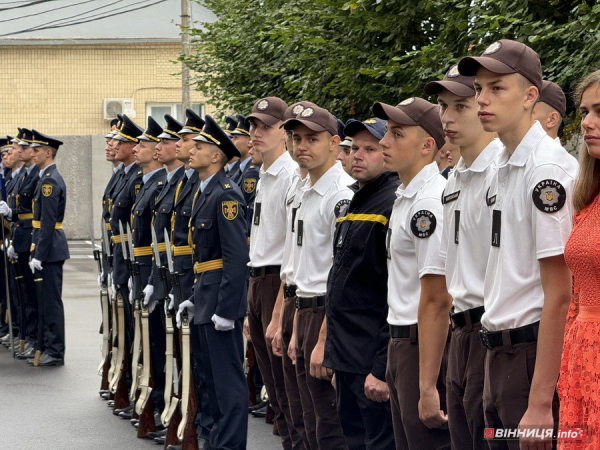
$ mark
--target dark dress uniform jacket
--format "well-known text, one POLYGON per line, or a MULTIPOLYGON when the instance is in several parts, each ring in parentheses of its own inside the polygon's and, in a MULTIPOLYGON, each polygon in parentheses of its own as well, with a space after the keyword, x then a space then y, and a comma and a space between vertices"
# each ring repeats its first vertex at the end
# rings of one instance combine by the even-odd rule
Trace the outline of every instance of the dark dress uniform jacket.
POLYGON ((66 238, 61 225, 58 229, 56 224, 61 224, 64 219, 67 195, 65 182, 54 164, 42 170, 43 171, 35 193, 33 209, 33 220, 39 222, 39 228, 33 227, 32 241, 35 246, 32 252, 32 257, 43 262, 56 262, 66 260, 70 257, 66 238))
POLYGON ((246 203, 246 219, 248 226, 248 235, 250 232, 252 223, 257 184, 259 179, 259 168, 250 161, 244 168, 243 170, 237 172, 236 176, 230 178, 240 186, 246 203))
POLYGON ((40 181, 39 176, 39 167, 34 165, 29 174, 24 166, 19 173, 16 183, 7 203, 12 210, 12 214, 9 220, 16 223, 13 229, 13 237, 12 235, 13 246, 16 253, 25 253, 30 251, 32 240, 32 219, 19 219, 18 215, 29 214, 33 213, 33 201, 37 186, 40 181))
MULTIPOLYGON (((182 166, 174 170, 175 172, 169 181, 166 181, 155 202, 153 222, 152 222, 157 238, 158 243, 164 243, 164 228, 171 232, 171 222, 174 206, 174 199, 178 184, 182 179, 185 174, 185 168, 182 166)), ((151 279, 148 283, 154 286, 154 296, 160 299, 165 298, 166 294, 163 290, 163 283, 159 278, 157 269, 155 264, 152 269, 151 279)), ((161 260, 160 262, 162 266, 166 266, 167 262, 166 254, 163 250, 160 254, 161 260)))
POLYGON ((150 278, 150 274, 153 254, 151 246, 152 242, 151 230, 152 224, 152 219, 157 197, 164 186, 166 181, 166 170, 161 168, 150 176, 140 189, 133 206, 131 215, 132 241, 135 253, 136 250, 146 250, 144 255, 135 256, 136 261, 140 266, 140 281, 142 286, 137 287, 140 291, 144 289, 150 278))
POLYGON ((246 311, 246 284, 249 256, 247 241, 245 214, 245 204, 240 188, 228 178, 223 170, 216 173, 196 199, 193 207, 190 230, 194 247, 194 263, 200 263, 222 259, 224 268, 211 270, 197 275, 193 298, 195 306, 194 324, 209 324, 213 314, 232 320, 244 318, 246 311))
MULTIPOLYGON (((119 222, 122 222, 124 233, 127 233, 126 225, 130 220, 132 208, 138 193, 142 186, 142 179, 143 175, 142 170, 138 164, 132 163, 133 165, 129 171, 125 173, 114 188, 110 222, 113 236, 119 235, 119 222)), ((117 285, 122 285, 127 284, 130 274, 126 268, 121 245, 113 245, 113 282, 117 285)))
POLYGON ((387 320, 387 275, 386 238, 389 220, 399 184, 398 174, 386 172, 359 190, 357 182, 350 187, 356 192, 343 217, 337 220, 334 238, 334 260, 328 279, 326 304, 327 332, 324 366, 351 373, 362 374, 372 373, 377 379, 384 380, 387 360, 387 346, 389 335, 387 320))

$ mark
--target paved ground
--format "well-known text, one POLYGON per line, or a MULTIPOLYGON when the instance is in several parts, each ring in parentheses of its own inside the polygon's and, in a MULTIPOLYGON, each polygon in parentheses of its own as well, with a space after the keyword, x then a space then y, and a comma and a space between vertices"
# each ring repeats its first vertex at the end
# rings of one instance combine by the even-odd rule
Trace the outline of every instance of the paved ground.
MULTIPOLYGON (((151 441, 137 439, 129 422, 112 415, 111 411, 97 393, 101 381, 96 371, 101 357, 101 337, 98 333, 101 315, 96 282, 97 270, 95 261, 88 256, 91 252, 89 243, 70 243, 73 258, 66 263, 64 271, 64 300, 66 320, 66 362, 64 367, 33 368, 22 361, 11 358, 10 353, 0 346, 0 402, 2 409, 0 424, 0 449, 33 449, 42 448, 55 450, 125 448, 129 450, 160 448, 151 441)), ((281 449, 279 437, 272 436, 272 426, 250 416, 249 423, 248 449, 262 450, 281 449)))

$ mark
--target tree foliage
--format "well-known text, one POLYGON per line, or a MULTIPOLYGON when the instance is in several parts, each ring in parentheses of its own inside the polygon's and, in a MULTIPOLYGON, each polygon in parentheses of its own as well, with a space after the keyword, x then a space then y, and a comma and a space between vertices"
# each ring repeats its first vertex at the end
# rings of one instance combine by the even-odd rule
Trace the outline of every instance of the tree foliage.
POLYGON ((393 104, 408 96, 424 96, 423 87, 428 81, 441 78, 449 67, 467 54, 480 54, 489 43, 501 38, 515 39, 526 43, 539 53, 546 78, 557 82, 568 94, 581 76, 598 67, 600 51, 600 7, 589 0, 342 0, 195 0, 215 13, 216 22, 199 24, 192 30, 194 49, 192 56, 184 61, 196 72, 195 85, 219 108, 247 112, 258 97, 270 95, 279 96, 290 103, 302 99, 313 101, 344 120, 353 117, 361 119, 371 116, 371 107, 375 100, 393 104))

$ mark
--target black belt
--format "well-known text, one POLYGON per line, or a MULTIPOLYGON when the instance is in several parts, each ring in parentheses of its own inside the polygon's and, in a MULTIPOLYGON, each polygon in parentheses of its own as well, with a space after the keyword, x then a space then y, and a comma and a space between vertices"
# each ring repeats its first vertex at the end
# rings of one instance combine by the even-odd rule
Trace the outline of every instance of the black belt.
POLYGON ((482 316, 485 311, 484 306, 480 306, 480 307, 469 309, 465 311, 456 313, 450 313, 450 318, 454 327, 462 328, 467 325, 467 317, 471 318, 470 319, 470 324, 473 325, 479 323, 482 316))
POLYGON ((318 307, 325 306, 325 296, 317 296, 313 297, 297 297, 295 301, 295 305, 296 309, 303 309, 311 307, 318 307))
POLYGON ((290 298, 296 296, 296 291, 297 287, 294 285, 290 285, 284 284, 283 288, 283 292, 284 298, 290 298))
POLYGON ((403 326, 391 325, 389 326, 390 338, 411 338, 411 333, 415 340, 418 335, 417 323, 412 325, 407 325, 403 326))
POLYGON ((281 271, 281 266, 277 265, 273 265, 271 266, 253 267, 249 267, 249 272, 251 277, 256 277, 273 274, 279 274, 281 271))
POLYGON ((485 329, 479 330, 479 337, 484 347, 490 349, 504 345, 503 340, 503 333, 507 331, 509 340, 506 345, 511 345, 528 342, 533 342, 537 341, 539 322, 536 323, 513 329, 497 331, 492 332, 485 329))

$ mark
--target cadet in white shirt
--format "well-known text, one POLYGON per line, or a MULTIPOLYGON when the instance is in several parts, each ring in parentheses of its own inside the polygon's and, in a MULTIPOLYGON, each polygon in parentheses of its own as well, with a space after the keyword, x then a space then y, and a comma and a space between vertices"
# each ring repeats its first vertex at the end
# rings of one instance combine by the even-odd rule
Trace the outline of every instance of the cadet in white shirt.
POLYGON ((272 321, 272 316, 280 311, 274 308, 278 297, 283 298, 282 285, 280 275, 286 229, 286 217, 285 196, 289 188, 297 165, 285 149, 285 132, 281 127, 287 105, 284 101, 276 97, 265 97, 256 102, 248 119, 250 123, 250 134, 254 150, 262 155, 262 166, 260 172, 260 179, 257 186, 251 230, 250 251, 250 276, 248 292, 248 325, 258 364, 272 406, 275 412, 275 418, 285 449, 292 448, 292 441, 297 440, 289 412, 289 408, 285 389, 281 357, 273 355, 270 344, 266 338, 271 327, 271 340, 278 328, 279 320, 278 315, 272 321))
POLYGON ((338 152, 339 137, 335 118, 325 109, 315 106, 308 106, 294 118, 285 122, 284 129, 293 131, 294 149, 300 167, 309 171, 310 183, 305 186, 301 204, 297 211, 295 224, 296 246, 293 253, 294 261, 293 269, 297 288, 295 329, 296 345, 296 366, 298 386, 306 424, 316 423, 316 433, 312 435, 307 425, 306 432, 312 447, 327 449, 347 449, 337 413, 334 389, 330 382, 332 371, 322 366, 326 333, 325 310, 325 297, 327 286, 327 277, 332 265, 333 239, 336 219, 341 216, 349 204, 354 193, 347 187, 354 181, 335 160, 338 152))
POLYGON ((396 449, 440 449, 449 447, 450 442, 445 411, 445 393, 443 361, 449 328, 448 314, 451 306, 451 299, 447 293, 444 272, 444 261, 440 256, 443 217, 441 199, 446 180, 440 173, 433 156, 445 142, 437 106, 421 98, 408 98, 395 107, 382 103, 375 103, 373 110, 375 116, 387 121, 387 131, 380 143, 383 148, 384 166, 386 170, 398 172, 402 184, 398 188, 388 230, 388 295, 390 334, 386 374, 391 404, 396 449))
MULTIPOLYGON (((459 64, 460 74, 475 77, 480 120, 485 130, 497 132, 504 146, 498 161, 498 170, 486 192, 486 201, 492 213, 491 248, 486 271, 481 339, 487 348, 483 399, 486 427, 530 430, 539 428, 550 429, 557 424, 558 406, 555 387, 558 378, 565 321, 571 292, 571 276, 563 257, 563 249, 571 229, 573 212, 571 199, 577 164, 565 150, 551 138, 534 118, 532 112, 542 86, 541 66, 538 54, 520 42, 501 40, 490 45, 480 57, 464 57, 459 64)), ((493 441, 493 448, 519 448, 519 440, 493 441)), ((531 448, 537 443, 521 439, 521 448, 531 448)))
POLYGON ((425 86, 425 93, 438 96, 442 126, 449 142, 459 146, 461 157, 450 174, 442 198, 444 213, 444 223, 440 255, 445 259, 446 279, 449 293, 453 299, 453 310, 451 314, 452 336, 448 351, 446 390, 449 429, 453 448, 479 450, 488 446, 484 441, 483 395, 483 372, 485 351, 479 339, 480 319, 484 311, 483 285, 490 245, 491 219, 485 200, 485 189, 502 145, 493 132, 486 132, 477 118, 478 108, 473 85, 474 77, 461 76, 455 64, 447 73, 442 81, 432 81, 425 86))
POLYGON ((542 126, 549 136, 556 140, 557 143, 561 144, 558 136, 558 132, 564 118, 566 111, 566 98, 564 93, 561 88, 557 84, 547 80, 543 80, 539 98, 533 109, 533 116, 535 120, 539 121, 542 126))

